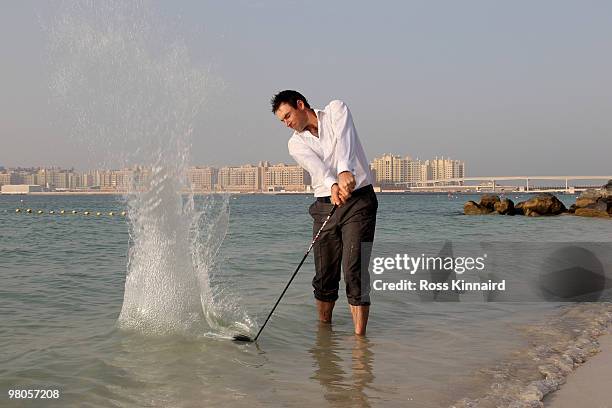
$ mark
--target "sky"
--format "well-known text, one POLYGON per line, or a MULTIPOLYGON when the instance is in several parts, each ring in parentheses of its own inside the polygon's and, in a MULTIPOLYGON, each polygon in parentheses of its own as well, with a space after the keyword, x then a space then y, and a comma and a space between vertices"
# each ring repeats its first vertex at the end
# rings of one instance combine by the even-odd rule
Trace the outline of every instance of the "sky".
MULTIPOLYGON (((210 79, 205 105, 194 121, 191 162, 197 165, 226 165, 264 161, 293 163, 286 149, 291 132, 270 113, 269 99, 281 89, 299 89, 314 107, 322 107, 335 98, 345 101, 351 110, 361 140, 369 159, 388 152, 423 159, 443 156, 466 161, 467 176, 514 175, 611 175, 612 167, 612 2, 606 1, 368 1, 171 1, 152 0, 145 5, 164 24, 157 36, 182 40, 190 56, 189 64, 207 71, 210 79)), ((0 18, 0 166, 52 166, 90 168, 110 153, 105 149, 93 149, 71 133, 71 123, 58 114, 50 89, 49 25, 59 2, 25 0, 5 3, 0 18)))

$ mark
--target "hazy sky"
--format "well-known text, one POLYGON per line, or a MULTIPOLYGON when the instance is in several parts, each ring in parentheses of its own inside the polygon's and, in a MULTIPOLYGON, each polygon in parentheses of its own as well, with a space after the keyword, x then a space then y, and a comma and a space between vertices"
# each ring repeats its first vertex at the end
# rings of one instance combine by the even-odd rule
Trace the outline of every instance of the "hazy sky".
MULTIPOLYGON (((154 1, 150 8, 171 27, 172 34, 184 39, 194 64, 210 71, 210 97, 195 126, 192 156, 193 164, 238 164, 263 160, 292 162, 285 145, 290 133, 270 112, 269 99, 276 91, 288 88, 301 90, 316 108, 333 99, 343 99, 350 107, 369 159, 386 151, 425 159, 439 155, 465 160, 468 175, 552 174, 603 175, 612 174, 612 1, 366 1, 193 1, 154 1)), ((57 118, 49 96, 48 35, 42 27, 54 8, 48 1, 6 1, 0 14, 0 166, 60 165, 86 168, 108 152, 91 151, 68 135, 67 125, 57 118)))

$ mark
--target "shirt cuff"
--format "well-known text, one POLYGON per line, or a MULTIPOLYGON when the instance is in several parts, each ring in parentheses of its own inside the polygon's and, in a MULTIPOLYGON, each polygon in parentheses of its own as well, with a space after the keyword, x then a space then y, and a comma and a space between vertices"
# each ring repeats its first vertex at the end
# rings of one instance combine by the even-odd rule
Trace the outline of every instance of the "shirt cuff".
POLYGON ((331 196, 331 189, 333 185, 337 183, 337 180, 334 178, 330 176, 326 177, 323 184, 325 184, 324 185, 330 193, 331 196))
POLYGON ((345 171, 348 171, 355 175, 355 170, 353 165, 347 161, 339 161, 338 163, 337 170, 337 174, 339 174, 345 171))

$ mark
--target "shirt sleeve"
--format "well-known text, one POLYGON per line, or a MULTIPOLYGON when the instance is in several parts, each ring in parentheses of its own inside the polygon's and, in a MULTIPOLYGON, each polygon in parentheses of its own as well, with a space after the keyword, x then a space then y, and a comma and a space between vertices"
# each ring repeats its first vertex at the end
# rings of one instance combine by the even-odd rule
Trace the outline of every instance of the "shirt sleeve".
POLYGON ((355 176, 355 149, 357 134, 350 111, 345 103, 339 100, 335 100, 330 103, 332 124, 337 140, 336 146, 337 166, 337 175, 348 170, 355 176))
POLYGON ((322 181, 323 185, 331 192, 331 188, 333 184, 337 183, 337 178, 327 170, 323 162, 309 146, 293 138, 291 138, 288 143, 289 152, 296 162, 309 173, 313 182, 322 181))

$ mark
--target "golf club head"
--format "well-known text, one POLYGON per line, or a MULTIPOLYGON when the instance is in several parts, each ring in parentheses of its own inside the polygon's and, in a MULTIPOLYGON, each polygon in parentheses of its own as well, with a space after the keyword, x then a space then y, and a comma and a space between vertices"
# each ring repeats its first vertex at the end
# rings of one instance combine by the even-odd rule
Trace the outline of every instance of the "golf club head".
POLYGON ((253 340, 248 336, 242 334, 238 334, 233 337, 232 341, 237 342, 253 342, 253 340))

